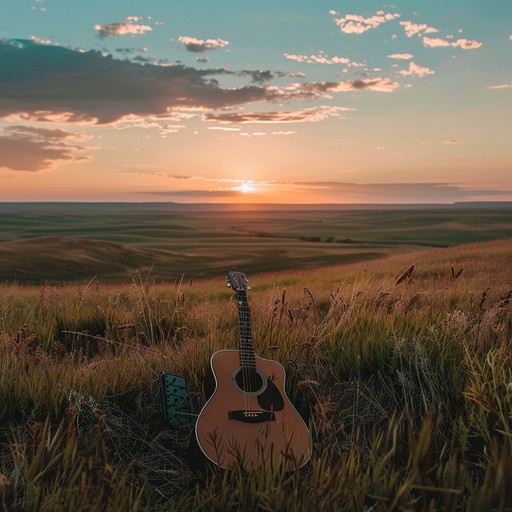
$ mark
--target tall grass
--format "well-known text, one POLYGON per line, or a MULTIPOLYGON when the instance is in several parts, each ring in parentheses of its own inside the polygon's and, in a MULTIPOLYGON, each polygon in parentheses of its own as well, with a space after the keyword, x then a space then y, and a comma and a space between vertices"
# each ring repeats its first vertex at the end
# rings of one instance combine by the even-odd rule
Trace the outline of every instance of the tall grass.
POLYGON ((106 285, 94 279, 86 285, 25 287, 4 285, 0 290, 0 505, 7 510, 305 510, 409 510, 512 511, 512 277, 510 273, 511 240, 397 257, 385 261, 295 273, 253 276, 250 295, 255 346, 260 355, 281 361, 287 372, 288 394, 310 426, 313 445, 312 460, 304 469, 244 472, 239 466, 226 471, 213 467, 195 470, 189 446, 193 426, 175 431, 164 424, 160 403, 159 376, 164 370, 186 376, 192 410, 197 413, 205 398, 202 387, 211 354, 218 349, 236 347, 236 310, 233 293, 223 288, 223 280, 188 282, 179 276, 174 284, 158 285, 138 275, 126 286, 106 285))

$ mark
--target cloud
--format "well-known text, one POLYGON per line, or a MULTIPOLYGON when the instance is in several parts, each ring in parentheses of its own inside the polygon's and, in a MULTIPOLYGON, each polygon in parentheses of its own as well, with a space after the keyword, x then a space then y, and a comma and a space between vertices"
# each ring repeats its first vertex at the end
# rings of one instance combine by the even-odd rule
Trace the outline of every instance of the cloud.
POLYGON ((480 196, 492 196, 509 195, 511 191, 499 190, 472 189, 449 183, 377 183, 369 184, 337 182, 306 181, 304 182, 290 182, 291 186, 299 192, 324 193, 326 201, 330 198, 342 198, 346 201, 357 202, 398 203, 442 203, 460 201, 480 196))
POLYGON ((408 70, 402 70, 397 73, 403 76, 415 76, 422 77, 436 73, 428 67, 422 67, 418 65, 411 61, 409 64, 408 70))
MULTIPOLYGON (((462 201, 483 196, 490 197, 510 194, 510 191, 465 188, 459 185, 446 183, 360 183, 328 181, 253 181, 249 184, 257 190, 261 187, 266 193, 271 193, 278 197, 288 194, 293 193, 297 199, 297 203, 301 202, 305 197, 314 197, 316 201, 360 203, 451 203, 457 201, 462 201)), ((174 196, 178 198, 186 197, 204 200, 210 198, 215 199, 244 197, 240 191, 240 186, 245 182, 234 180, 212 180, 204 179, 212 183, 212 189, 208 190, 197 188, 186 190, 162 190, 149 192, 149 194, 170 197, 174 196), (217 185, 220 189, 213 189, 217 185), (222 186, 231 188, 220 188, 222 186)), ((190 180, 198 181, 198 185, 205 186, 201 177, 185 177, 190 180)))
POLYGON ((453 139, 447 139, 443 141, 443 144, 448 145, 452 145, 459 144, 460 142, 459 140, 453 139))
POLYGON ((52 40, 47 39, 43 39, 37 36, 33 35, 31 35, 30 38, 30 40, 37 44, 50 45, 56 45, 57 43, 50 41, 52 40))
POLYGON ((454 47, 459 47, 464 50, 468 50, 480 48, 481 47, 483 43, 479 41, 475 40, 465 39, 461 38, 450 45, 454 47))
POLYGON ((424 46, 429 47, 459 47, 464 50, 468 50, 480 48, 482 46, 482 42, 476 40, 464 39, 458 39, 454 42, 450 42, 444 39, 440 38, 435 38, 423 37, 423 42, 424 46))
POLYGON ((184 44, 187 51, 198 53, 225 47, 225 46, 229 45, 229 42, 225 40, 217 38, 215 39, 208 39, 204 40, 193 37, 187 36, 181 36, 177 39, 184 44))
POLYGON ((332 106, 320 106, 322 107, 310 108, 293 111, 252 112, 220 113, 207 113, 202 118, 207 121, 214 121, 226 123, 285 123, 308 122, 315 122, 322 121, 329 118, 340 118, 341 112, 354 109, 332 106))
POLYGON ((442 47, 451 46, 450 42, 440 38, 437 38, 423 37, 423 42, 424 46, 429 47, 442 47))
POLYGON ((96 51, 79 51, 58 46, 40 45, 28 40, 0 41, 0 118, 65 123, 111 124, 128 119, 149 118, 156 122, 176 120, 185 109, 192 117, 199 112, 231 108, 258 102, 283 102, 298 99, 313 100, 332 93, 364 90, 390 92, 400 86, 387 78, 360 79, 340 82, 296 83, 286 87, 251 85, 224 89, 213 76, 224 75, 250 76, 253 82, 260 82, 279 76, 286 76, 282 73, 258 70, 231 71, 224 69, 196 69, 177 64, 171 65, 140 64, 129 60, 119 60, 96 51), (30 81, 26 78, 30 69, 30 81))
POLYGON ((240 130, 240 128, 234 127, 226 127, 217 126, 213 127, 208 127, 209 130, 214 130, 232 132, 239 132, 240 130))
MULTIPOLYGON (((173 110, 187 108, 218 109, 255 102, 293 99, 294 94, 290 92, 284 93, 280 88, 249 85, 236 88, 221 88, 217 81, 207 77, 217 74, 237 74, 223 69, 212 69, 199 70, 181 65, 158 66, 150 64, 143 65, 127 60, 118 60, 95 51, 82 52, 62 47, 36 44, 28 40, 0 41, 0 98, 0 118, 15 114, 26 120, 51 121, 58 118, 60 122, 85 122, 103 124, 115 122, 127 115, 173 117, 173 110), (30 81, 26 78, 30 69, 30 81)), ((267 77, 267 72, 246 72, 253 73, 252 80, 267 77)))
POLYGON ((152 195, 163 196, 167 196, 199 198, 222 198, 243 197, 244 193, 239 190, 177 190, 173 191, 153 191, 143 192, 143 193, 152 195))
POLYGON ((236 72, 228 72, 228 74, 234 74, 241 77, 248 76, 252 78, 252 83, 261 83, 275 79, 275 78, 287 76, 287 74, 282 72, 273 72, 269 70, 244 70, 236 72))
POLYGON ((415 35, 421 36, 422 34, 429 33, 435 33, 440 32, 436 28, 429 26, 426 24, 417 24, 410 21, 400 21, 400 25, 403 26, 407 37, 411 37, 415 35))
POLYGON ((128 47, 126 48, 119 48, 115 49, 115 52, 126 55, 128 55, 136 53, 147 53, 149 48, 145 47, 128 47))
POLYGON ((13 170, 34 172, 53 168, 57 162, 86 160, 87 158, 74 155, 89 148, 71 143, 72 140, 81 140, 85 138, 79 134, 60 129, 49 129, 15 125, 4 128, 4 132, 0 137, 0 167, 5 167, 13 170))
MULTIPOLYGON (((379 13, 373 16, 366 18, 363 16, 355 14, 346 14, 344 17, 334 18, 335 23, 339 27, 341 31, 347 34, 361 34, 369 30, 374 29, 384 23, 400 17, 400 14, 385 13, 379 10, 379 13)), ((331 14, 335 13, 331 10, 331 14)))
POLYGON ((299 94, 301 92, 304 94, 308 93, 313 94, 332 92, 346 92, 366 90, 380 92, 391 92, 399 87, 399 83, 391 81, 389 78, 382 78, 369 79, 361 79, 337 82, 314 82, 299 84, 293 84, 292 87, 296 88, 299 94))
POLYGON ((394 53, 396 54, 392 54, 388 55, 388 58, 392 59, 401 60, 409 60, 413 58, 414 56, 413 54, 407 53, 394 53))
POLYGON ((346 57, 342 57, 336 56, 330 57, 323 52, 319 52, 318 54, 309 55, 295 54, 284 53, 283 55, 286 59, 296 61, 301 63, 316 64, 326 64, 330 65, 341 64, 347 65, 349 67, 361 67, 365 64, 353 61, 346 57))
POLYGON ((128 17, 126 21, 117 23, 113 23, 105 25, 96 24, 94 27, 97 32, 98 37, 103 38, 112 36, 133 35, 142 35, 153 30, 150 26, 136 23, 141 18, 135 17, 128 17))
POLYGON ((485 87, 488 89, 492 89, 494 90, 501 89, 507 89, 512 88, 512 84, 496 84, 498 85, 493 85, 485 87))

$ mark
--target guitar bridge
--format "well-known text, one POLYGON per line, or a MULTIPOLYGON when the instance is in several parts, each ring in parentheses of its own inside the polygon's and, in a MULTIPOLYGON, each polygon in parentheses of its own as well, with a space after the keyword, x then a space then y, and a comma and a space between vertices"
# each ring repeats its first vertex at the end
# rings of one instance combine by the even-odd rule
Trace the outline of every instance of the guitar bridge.
POLYGON ((241 410, 236 410, 232 411, 228 411, 228 416, 230 420, 241 421, 247 423, 258 423, 270 421, 275 421, 275 414, 270 411, 241 410))

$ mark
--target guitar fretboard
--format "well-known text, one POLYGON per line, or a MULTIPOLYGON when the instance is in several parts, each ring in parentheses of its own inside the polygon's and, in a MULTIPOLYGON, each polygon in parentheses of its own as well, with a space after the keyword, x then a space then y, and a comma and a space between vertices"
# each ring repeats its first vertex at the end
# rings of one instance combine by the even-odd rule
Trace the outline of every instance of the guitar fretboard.
POLYGON ((252 338, 250 312, 249 305, 247 299, 247 294, 245 290, 237 290, 238 318, 239 349, 240 353, 240 364, 242 368, 249 368, 256 369, 256 364, 254 347, 252 338))

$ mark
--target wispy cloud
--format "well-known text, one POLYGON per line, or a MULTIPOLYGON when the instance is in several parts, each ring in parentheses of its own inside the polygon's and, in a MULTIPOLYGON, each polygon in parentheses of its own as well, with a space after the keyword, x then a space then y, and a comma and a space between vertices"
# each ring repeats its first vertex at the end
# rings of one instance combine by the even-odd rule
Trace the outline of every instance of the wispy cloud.
POLYGON ((90 148, 71 142, 84 140, 84 136, 76 133, 60 129, 49 129, 15 125, 5 128, 0 138, 0 167, 5 167, 13 170, 34 172, 53 168, 58 163, 68 161, 81 161, 89 159, 76 154, 90 148))
MULTIPOLYGON (((478 188, 467 188, 459 185, 447 183, 362 183, 331 181, 286 181, 282 180, 268 181, 256 181, 249 182, 256 202, 259 193, 272 194, 277 198, 291 193, 297 198, 296 202, 302 202, 306 196, 309 202, 313 196, 315 201, 324 202, 339 202, 339 198, 343 198, 344 202, 361 203, 449 203, 457 201, 471 200, 476 197, 498 197, 502 195, 507 195, 511 192, 499 190, 478 188)), ((210 198, 230 200, 243 197, 242 186, 243 182, 239 180, 218 180, 204 179, 200 177, 184 177, 197 187, 184 190, 162 190, 149 192, 148 194, 180 198, 197 198, 203 200, 210 198)))
POLYGON ((465 39, 461 38, 453 42, 441 38, 437 38, 423 37, 423 42, 424 46, 433 48, 434 47, 458 47, 464 50, 468 50, 480 48, 482 46, 482 42, 475 40, 465 39))
POLYGON ((455 145, 460 143, 460 141, 456 139, 445 139, 447 140, 443 140, 443 144, 448 145, 455 145))
POLYGON ((252 83, 261 83, 272 80, 276 78, 287 76, 287 74, 282 72, 276 72, 268 70, 242 70, 235 72, 228 72, 229 74, 233 74, 237 76, 243 77, 247 76, 252 78, 252 83))
POLYGON ((388 55, 388 58, 392 59, 401 60, 409 60, 413 58, 414 56, 413 54, 407 53, 394 53, 396 54, 392 54, 388 55))
POLYGON ((115 52, 125 55, 129 55, 137 53, 147 53, 149 48, 145 47, 126 47, 124 48, 119 48, 115 49, 115 52))
POLYGON ((403 76, 413 76, 424 77, 424 76, 436 73, 431 69, 427 67, 422 67, 411 61, 409 64, 408 70, 402 70, 397 73, 403 76))
POLYGON ((417 36, 421 38, 424 46, 433 48, 438 47, 449 47, 460 48, 464 50, 468 50, 480 48, 483 42, 473 39, 460 38, 455 41, 449 41, 455 37, 449 35, 444 38, 440 37, 431 37, 425 34, 430 34, 439 33, 438 29, 423 23, 415 23, 411 21, 399 21, 400 25, 403 27, 407 37, 417 36))
POLYGON ((189 36, 181 36, 177 39, 185 45, 186 50, 191 52, 200 53, 207 51, 225 47, 225 46, 229 45, 229 41, 218 38, 213 38, 204 40, 189 36))
POLYGON ((144 192, 142 193, 159 196, 174 197, 198 198, 207 199, 228 198, 239 197, 243 197, 244 193, 239 190, 175 190, 173 191, 152 191, 144 192))
POLYGON ((343 64, 349 67, 361 67, 365 65, 364 63, 355 62, 350 59, 346 57, 332 56, 332 57, 328 55, 323 52, 319 52, 316 54, 309 55, 301 54, 293 54, 285 53, 283 54, 286 59, 296 61, 301 63, 314 64, 326 64, 328 65, 343 64))
POLYGON ((106 25, 96 24, 94 27, 97 32, 98 37, 103 38, 112 36, 135 35, 142 35, 153 30, 151 26, 137 23, 140 19, 139 17, 129 16, 126 21, 115 23, 111 23, 106 25))
POLYGON ((292 84, 291 87, 295 88, 298 92, 307 93, 349 92, 354 91, 362 91, 364 90, 380 92, 391 92, 399 87, 398 83, 393 81, 388 78, 382 78, 378 77, 371 79, 361 79, 336 82, 315 82, 296 84, 292 84))
POLYGON ((323 106, 319 107, 311 108, 293 111, 252 112, 220 113, 211 114, 207 113, 202 117, 207 121, 214 121, 228 123, 286 123, 309 122, 315 122, 322 121, 329 118, 339 118, 342 112, 354 109, 332 106, 323 106))
POLYGON ((510 191, 477 188, 467 188, 459 185, 446 183, 358 183, 310 181, 303 182, 293 182, 289 184, 298 190, 323 193, 327 198, 342 197, 346 200, 353 202, 402 203, 442 203, 467 200, 479 196, 492 196, 509 195, 510 191))
MULTIPOLYGON (((400 14, 385 13, 382 11, 378 11, 374 16, 366 17, 356 14, 347 14, 342 17, 335 17, 334 21, 341 31, 347 34, 361 34, 369 30, 377 28, 383 23, 391 21, 400 17, 400 14)), ((334 11, 330 11, 331 15, 335 16, 339 14, 334 11)))
POLYGON ((498 85, 493 85, 487 86, 487 89, 491 89, 495 90, 500 89, 507 89, 512 88, 512 84, 496 84, 498 85))
POLYGON ((208 127, 209 130, 213 130, 231 132, 239 132, 240 130, 240 128, 234 127, 229 127, 216 126, 212 127, 208 127))

